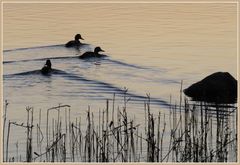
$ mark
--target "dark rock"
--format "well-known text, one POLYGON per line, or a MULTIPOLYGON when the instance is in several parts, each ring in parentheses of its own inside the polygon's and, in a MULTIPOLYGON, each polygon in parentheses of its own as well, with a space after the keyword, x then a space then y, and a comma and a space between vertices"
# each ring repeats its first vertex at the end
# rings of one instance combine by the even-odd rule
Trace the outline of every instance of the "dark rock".
POLYGON ((196 101, 212 102, 217 103, 225 103, 229 104, 232 103, 236 103, 237 99, 237 81, 232 75, 227 72, 217 72, 208 76, 202 80, 196 83, 191 85, 191 86, 184 90, 184 92, 187 96, 192 97, 193 100, 196 101))

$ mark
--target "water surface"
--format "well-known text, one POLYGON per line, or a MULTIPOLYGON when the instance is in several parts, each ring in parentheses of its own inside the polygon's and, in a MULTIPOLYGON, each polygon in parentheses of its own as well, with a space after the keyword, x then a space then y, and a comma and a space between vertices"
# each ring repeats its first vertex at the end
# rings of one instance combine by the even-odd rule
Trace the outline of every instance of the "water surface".
MULTIPOLYGON (((200 3, 170 4, 166 3, 144 4, 133 3, 129 4, 121 3, 114 4, 108 3, 102 3, 90 4, 86 3, 68 4, 58 4, 4 3, 3 10, 3 49, 3 90, 4 99, 9 101, 8 118, 12 120, 21 122, 26 119, 25 106, 33 106, 37 115, 39 109, 45 110, 60 103, 71 105, 73 116, 78 115, 85 116, 89 104, 94 112, 105 108, 106 99, 111 99, 116 92, 117 105, 122 108, 122 95, 124 87, 128 88, 128 97, 132 97, 129 103, 129 113, 140 123, 144 116, 143 105, 146 93, 150 93, 152 100, 152 110, 155 114, 162 110, 167 112, 171 97, 173 103, 178 102, 180 93, 180 83, 182 79, 184 88, 214 72, 221 71, 228 72, 237 78, 237 17, 236 12, 238 4, 216 3, 208 4, 200 3), (109 57, 100 60, 101 65, 94 65, 95 60, 84 61, 76 57, 86 51, 92 50, 96 46, 101 46, 109 57), (65 48, 63 44, 72 38, 76 33, 80 33, 89 45, 81 47, 80 51, 65 48), (50 76, 44 76, 39 73, 39 69, 43 66, 47 58, 51 59, 53 67, 60 71, 50 76)), ((16 130, 15 134, 21 139, 25 138, 20 130, 16 130)), ((15 151, 13 143, 10 153, 15 151)), ((13 137, 15 141, 17 137, 13 137)))

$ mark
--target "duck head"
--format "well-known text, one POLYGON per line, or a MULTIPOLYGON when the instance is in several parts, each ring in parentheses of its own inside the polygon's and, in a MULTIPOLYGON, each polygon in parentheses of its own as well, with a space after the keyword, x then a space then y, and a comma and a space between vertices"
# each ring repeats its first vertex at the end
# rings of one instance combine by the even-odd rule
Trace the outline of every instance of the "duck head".
POLYGON ((45 67, 46 66, 50 69, 51 69, 51 65, 52 65, 50 60, 49 59, 47 60, 46 61, 45 67))
POLYGON ((84 40, 81 36, 80 34, 76 34, 75 37, 76 42, 77 41, 81 39, 82 40, 84 40))
POLYGON ((99 52, 103 52, 105 51, 100 48, 100 47, 96 47, 94 50, 94 53, 98 54, 99 52))

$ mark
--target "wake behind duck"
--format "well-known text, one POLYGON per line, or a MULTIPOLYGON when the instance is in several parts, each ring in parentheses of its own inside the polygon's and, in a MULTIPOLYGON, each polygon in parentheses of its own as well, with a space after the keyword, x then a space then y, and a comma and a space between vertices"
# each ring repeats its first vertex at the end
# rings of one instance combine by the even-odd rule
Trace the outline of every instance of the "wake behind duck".
POLYGON ((3 75, 4 78, 7 78, 15 76, 22 76, 37 75, 49 76, 53 74, 67 74, 64 71, 57 69, 52 68, 52 65, 50 59, 48 59, 45 64, 41 69, 29 71, 19 73, 11 74, 3 75))

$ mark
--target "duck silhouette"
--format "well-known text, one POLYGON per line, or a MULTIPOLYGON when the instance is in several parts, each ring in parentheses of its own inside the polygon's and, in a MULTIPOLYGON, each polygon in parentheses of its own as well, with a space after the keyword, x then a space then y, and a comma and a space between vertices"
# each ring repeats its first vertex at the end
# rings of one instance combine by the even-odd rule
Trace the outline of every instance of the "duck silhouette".
POLYGON ((78 48, 82 43, 81 44, 80 39, 84 40, 80 34, 76 34, 75 37, 75 39, 70 41, 65 44, 65 47, 71 48, 69 47, 74 47, 78 48))
POLYGON ((103 54, 99 54, 99 52, 103 52, 105 51, 100 48, 101 47, 96 47, 94 50, 94 52, 86 52, 84 53, 80 56, 78 57, 81 59, 94 58, 94 57, 97 58, 105 57, 107 56, 103 54))
POLYGON ((45 75, 50 73, 52 70, 51 66, 52 66, 51 62, 48 58, 48 60, 46 60, 46 63, 41 70, 41 73, 45 75))

